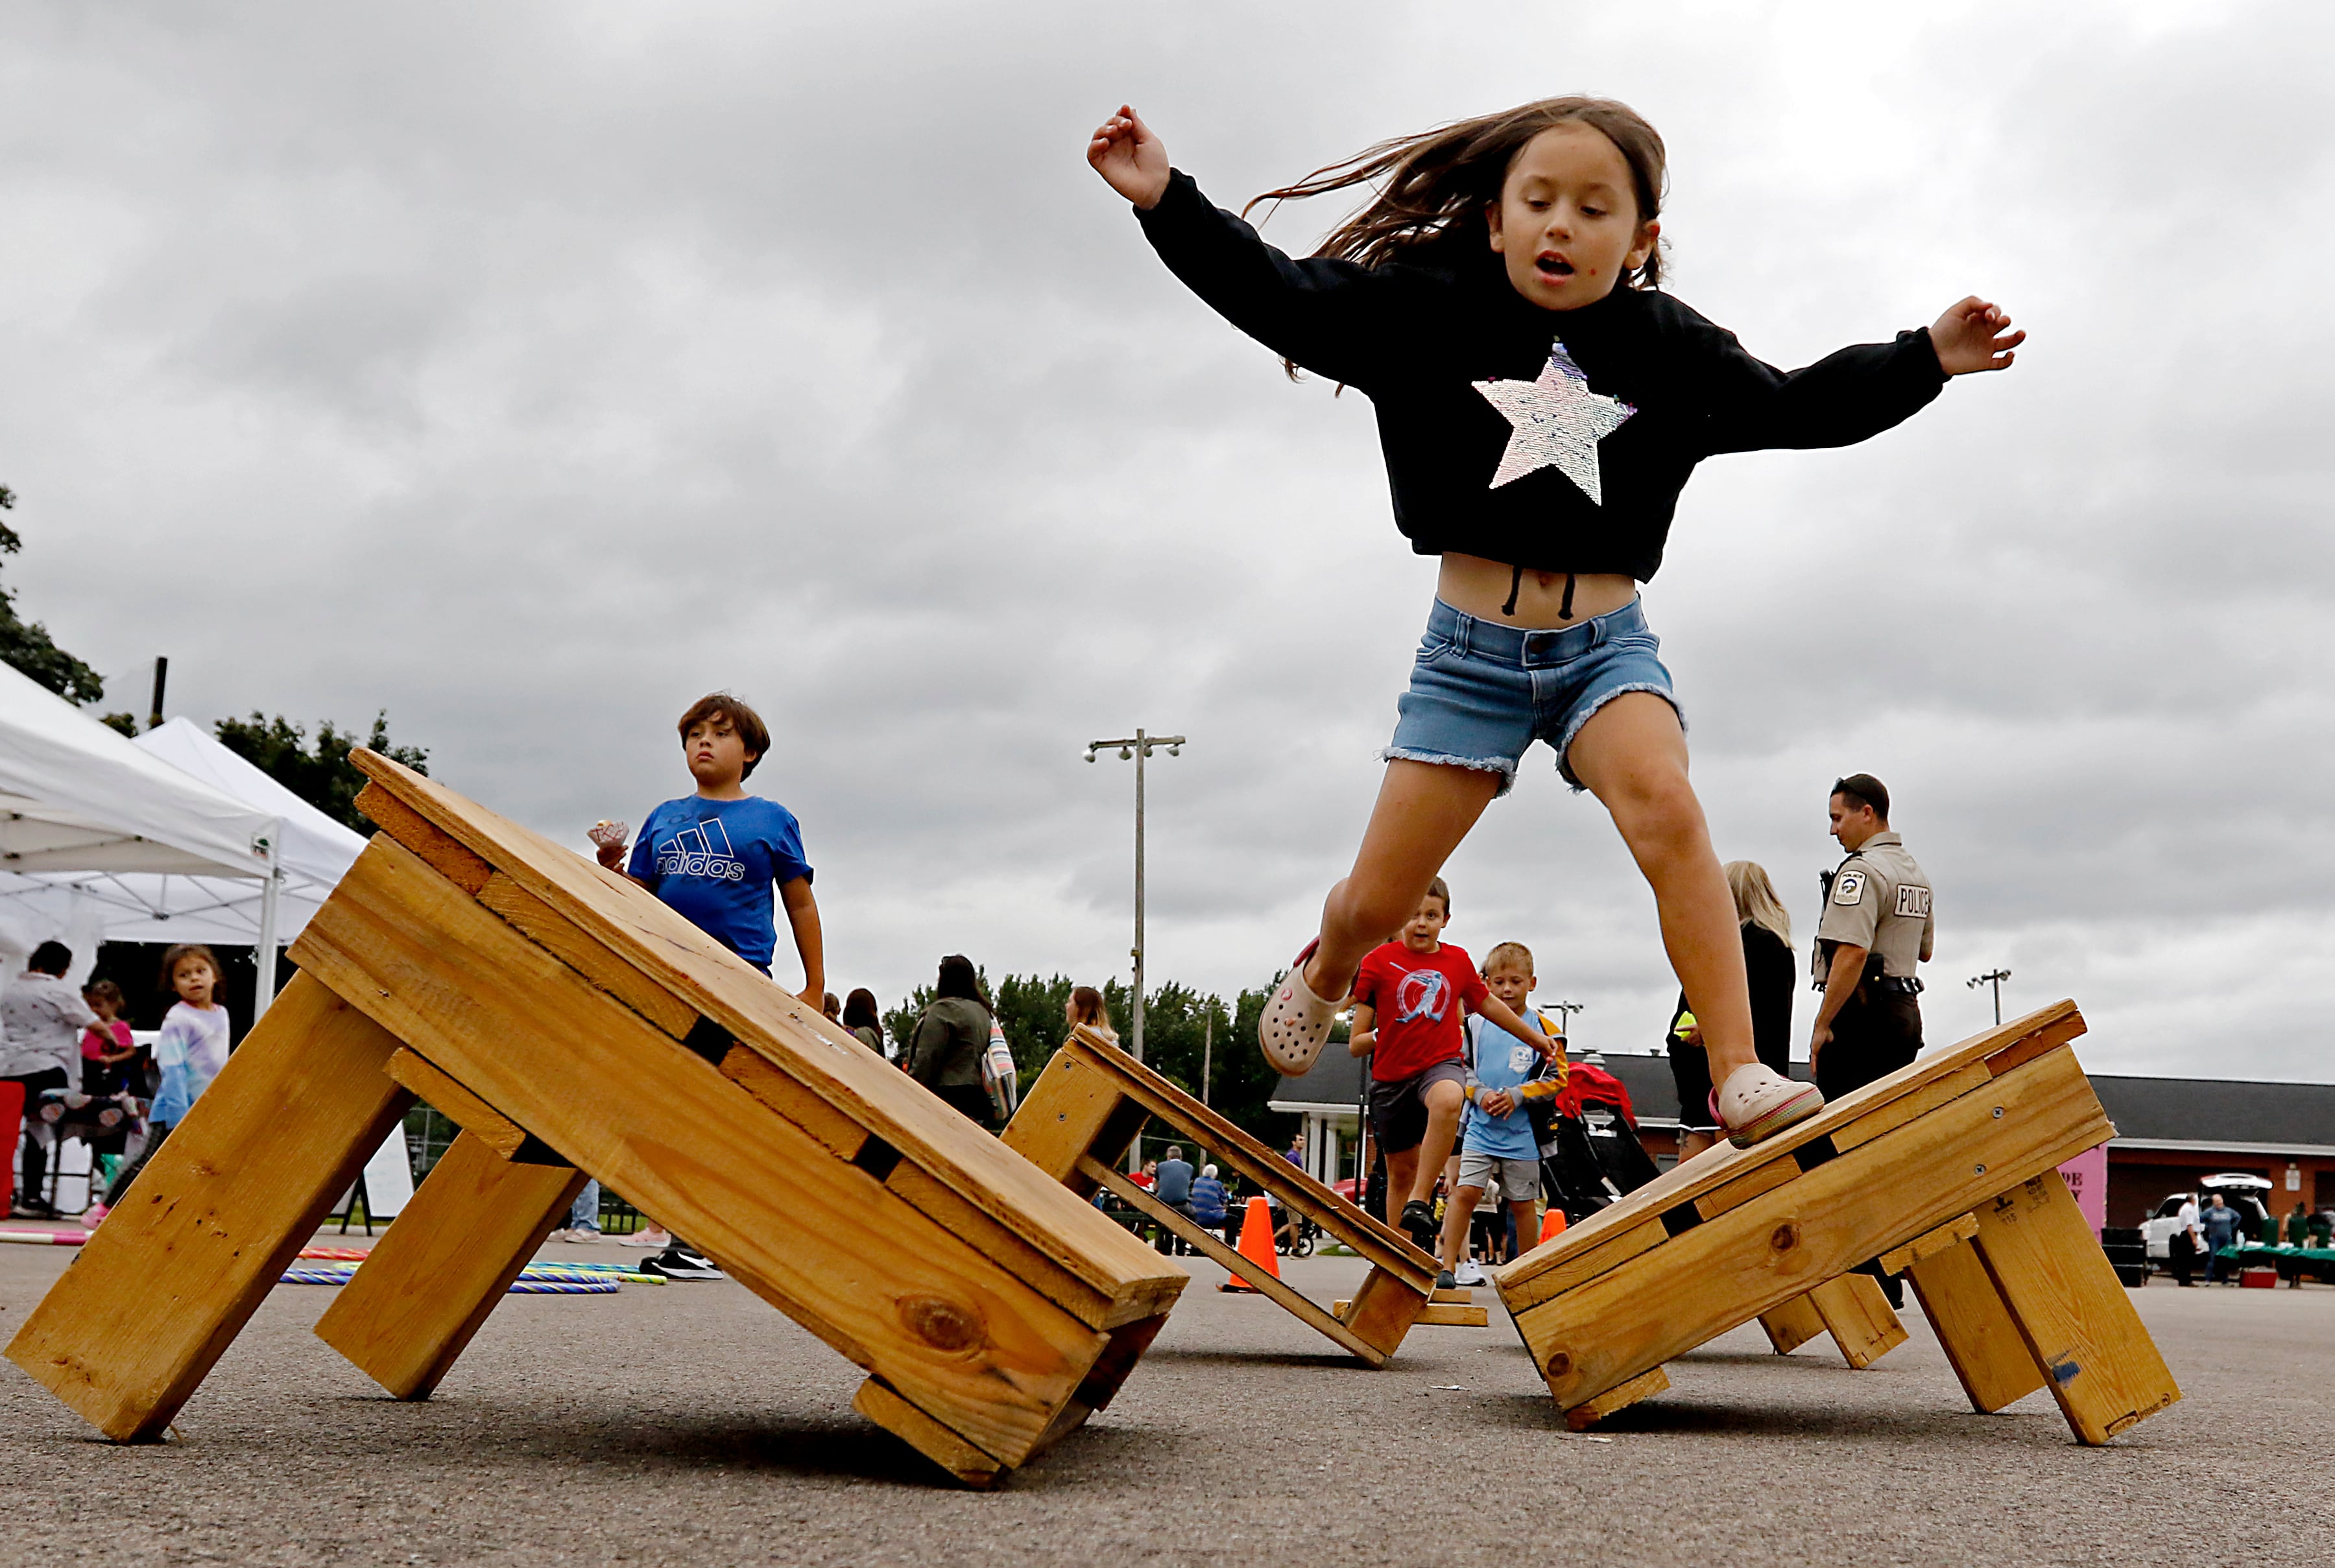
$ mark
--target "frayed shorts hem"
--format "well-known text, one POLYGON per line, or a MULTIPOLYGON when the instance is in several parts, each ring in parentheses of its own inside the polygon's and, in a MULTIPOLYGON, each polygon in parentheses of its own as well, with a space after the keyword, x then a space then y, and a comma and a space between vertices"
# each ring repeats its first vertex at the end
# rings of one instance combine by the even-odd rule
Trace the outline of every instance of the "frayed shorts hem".
POLYGON ((1513 789, 1517 765, 1516 758, 1469 758, 1394 746, 1390 746, 1379 752, 1377 760, 1385 762, 1400 760, 1432 765, 1497 773, 1501 777, 1495 799, 1504 796, 1513 789))
POLYGON ((1687 726, 1685 715, 1672 690, 1660 682, 1642 682, 1620 685, 1597 693, 1569 717, 1568 722, 1555 744, 1558 772, 1574 792, 1584 792, 1587 788, 1573 771, 1569 760, 1570 747, 1585 723, 1615 698, 1633 692, 1647 692, 1662 698, 1672 710, 1683 732, 1687 726))

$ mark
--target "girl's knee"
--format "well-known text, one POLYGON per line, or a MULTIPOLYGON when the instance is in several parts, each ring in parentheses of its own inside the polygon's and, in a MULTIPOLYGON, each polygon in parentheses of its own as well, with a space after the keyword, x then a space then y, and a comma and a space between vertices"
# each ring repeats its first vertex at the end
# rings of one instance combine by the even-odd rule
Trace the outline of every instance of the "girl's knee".
POLYGON ((1448 1079, 1439 1080, 1428 1086, 1422 1097, 1424 1103, 1430 1113, 1458 1114, 1464 1102, 1464 1090, 1458 1082, 1448 1079))

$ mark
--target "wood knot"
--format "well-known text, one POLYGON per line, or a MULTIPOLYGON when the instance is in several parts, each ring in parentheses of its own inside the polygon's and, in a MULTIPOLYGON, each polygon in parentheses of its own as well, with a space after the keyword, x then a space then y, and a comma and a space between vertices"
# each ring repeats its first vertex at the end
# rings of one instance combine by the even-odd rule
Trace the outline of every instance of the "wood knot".
POLYGON ((935 1348, 949 1353, 966 1350, 983 1342, 985 1326, 978 1314, 957 1302, 932 1295, 906 1298, 899 1305, 900 1315, 911 1332, 935 1348))
POLYGON ((1798 1229, 1796 1224, 1788 1222, 1777 1225, 1771 1235, 1770 1242, 1773 1250, 1781 1253, 1789 1251, 1797 1244, 1799 1238, 1798 1229))
POLYGON ((1551 1356, 1545 1371, 1548 1378, 1561 1378, 1569 1374, 1574 1365, 1569 1353, 1560 1350, 1551 1356))

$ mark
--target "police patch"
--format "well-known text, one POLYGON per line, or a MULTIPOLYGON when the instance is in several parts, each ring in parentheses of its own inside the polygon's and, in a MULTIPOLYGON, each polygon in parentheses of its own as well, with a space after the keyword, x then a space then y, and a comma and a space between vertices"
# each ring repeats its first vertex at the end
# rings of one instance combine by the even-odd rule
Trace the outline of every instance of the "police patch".
POLYGON ((1902 917, 1927 918, 1931 912, 1932 893, 1929 887, 1914 885, 1904 885, 1897 889, 1895 913, 1902 917))
POLYGON ((1865 886, 1866 873, 1861 870, 1846 870, 1838 874, 1835 880, 1832 902, 1837 905, 1855 905, 1860 903, 1865 886))

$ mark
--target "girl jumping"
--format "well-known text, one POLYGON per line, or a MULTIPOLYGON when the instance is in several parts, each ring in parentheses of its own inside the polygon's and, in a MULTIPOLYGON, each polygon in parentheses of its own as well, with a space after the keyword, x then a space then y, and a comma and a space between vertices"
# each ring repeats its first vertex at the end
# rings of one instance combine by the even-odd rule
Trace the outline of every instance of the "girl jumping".
POLYGON ((1659 134, 1625 104, 1562 96, 1385 143, 1258 199, 1290 199, 1364 186, 1375 194, 1309 258, 1293 261, 1206 198, 1130 107, 1122 106, 1090 139, 1088 161, 1129 201, 1160 258, 1205 302, 1289 363, 1361 390, 1375 405, 1398 526, 1417 553, 1441 557, 1438 590, 1390 745, 1381 789, 1351 873, 1329 893, 1319 929, 1264 1010, 1259 1040, 1275 1068, 1303 1074, 1319 1052, 1363 956, 1402 922, 1536 739, 1551 745, 1562 776, 1604 804, 1656 896, 1663 941, 1710 1053, 1715 1118, 1743 1147, 1816 1114, 1821 1095, 1757 1061, 1736 912, 1691 786, 1680 711, 1636 589, 1658 569, 1679 492, 1701 458, 1727 451, 1849 445, 1896 425, 1933 399, 1949 376, 2008 367, 2022 337, 2000 308, 1973 295, 1889 344, 1853 346, 1788 374, 1749 356, 1731 335, 1659 289, 1665 154, 1659 134))

